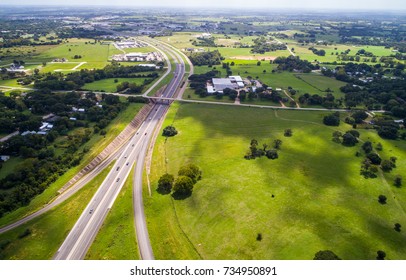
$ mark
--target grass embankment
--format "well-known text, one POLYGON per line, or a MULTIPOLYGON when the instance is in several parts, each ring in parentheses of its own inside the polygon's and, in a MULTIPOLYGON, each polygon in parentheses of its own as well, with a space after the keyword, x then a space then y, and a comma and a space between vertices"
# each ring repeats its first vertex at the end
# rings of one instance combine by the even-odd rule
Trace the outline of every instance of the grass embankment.
POLYGON ((48 187, 44 192, 32 200, 30 204, 0 218, 0 226, 6 225, 23 217, 35 211, 51 200, 51 199, 57 195, 57 191, 73 177, 104 149, 110 142, 114 140, 117 136, 128 124, 142 107, 142 104, 131 103, 124 111, 120 112, 118 116, 112 121, 106 129, 107 134, 104 136, 97 134, 92 136, 92 137, 88 142, 83 145, 83 147, 90 147, 90 151, 84 155, 80 165, 70 169, 55 182, 48 187))
POLYGON ((19 227, 0 235, 0 243, 5 245, 3 249, 0 249, 0 259, 21 259, 25 260, 30 259, 51 259, 63 242, 92 197, 112 167, 114 163, 112 163, 103 171, 82 189, 68 200, 41 216, 19 227), (24 233, 28 228, 32 233, 24 237, 19 236, 24 233))
POLYGON ((132 195, 133 175, 133 170, 127 180, 102 226, 88 252, 85 259, 102 260, 130 260, 139 259, 139 256, 134 225, 134 215, 132 195))
POLYGON ((345 147, 332 141, 332 132, 338 129, 345 132, 350 126, 343 124, 338 128, 325 127, 321 122, 324 112, 277 111, 266 109, 190 104, 172 106, 163 127, 172 123, 180 134, 166 140, 160 136, 155 147, 150 179, 153 192, 152 197, 144 196, 150 238, 157 259, 266 259, 312 259, 317 251, 330 249, 343 259, 375 259, 377 250, 385 251, 388 259, 406 259, 406 243, 405 232, 397 232, 393 229, 394 223, 406 224, 406 215, 403 205, 406 200, 405 189, 393 187, 393 176, 406 173, 406 141, 384 141, 373 131, 360 130, 362 141, 382 142, 384 149, 381 153, 382 158, 398 156, 397 167, 392 173, 373 179, 364 179, 359 172, 363 157, 354 156, 362 144, 352 147, 345 147), (171 196, 158 194, 155 190, 159 178, 166 170, 172 174, 176 174, 180 166, 189 162, 197 164, 203 170, 203 178, 195 186, 192 196, 184 200, 172 200, 171 196), (248 161, 243 158, 253 137, 261 143, 271 144, 275 138, 284 142, 277 161, 263 158, 248 161), (388 196, 387 204, 382 205, 377 201, 380 194, 388 196), (283 131, 288 128, 293 129, 293 137, 283 137, 283 131), (262 233, 262 241, 256 241, 257 233, 262 233))

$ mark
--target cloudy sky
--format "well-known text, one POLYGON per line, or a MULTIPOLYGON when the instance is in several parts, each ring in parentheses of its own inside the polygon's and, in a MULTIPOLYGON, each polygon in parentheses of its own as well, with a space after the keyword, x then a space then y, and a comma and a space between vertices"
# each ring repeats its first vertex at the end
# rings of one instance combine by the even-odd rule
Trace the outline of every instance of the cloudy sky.
POLYGON ((0 4, 19 5, 94 5, 127 6, 148 6, 157 7, 161 6, 168 7, 210 7, 259 8, 282 8, 311 9, 315 8, 322 9, 339 9, 376 10, 406 10, 406 4, 405 0, 341 0, 305 0, 218 0, 150 0, 146 1, 136 0, 68 0, 70 1, 62 0, 0 0, 0 4))

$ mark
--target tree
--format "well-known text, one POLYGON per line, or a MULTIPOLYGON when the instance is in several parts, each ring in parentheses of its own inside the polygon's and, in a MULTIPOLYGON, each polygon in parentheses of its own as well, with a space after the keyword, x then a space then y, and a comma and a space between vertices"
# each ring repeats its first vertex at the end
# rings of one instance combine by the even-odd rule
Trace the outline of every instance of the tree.
POLYGON ((260 66, 261 65, 261 61, 258 61, 257 64, 257 66, 260 66))
POLYGON ((397 223, 395 223, 394 228, 395 231, 400 232, 401 230, 401 224, 397 223))
POLYGON ((280 149, 282 144, 282 140, 278 139, 274 140, 274 148, 276 149, 280 149))
POLYGON ((385 172, 390 172, 394 166, 394 163, 392 161, 388 160, 387 161, 386 159, 381 162, 381 169, 385 172))
POLYGON ((373 164, 377 165, 381 164, 381 160, 382 161, 380 157, 377 153, 372 153, 374 152, 370 153, 367 156, 367 157, 371 162, 373 164))
POLYGON ((323 122, 325 125, 332 126, 339 126, 340 122, 339 113, 337 112, 326 116, 323 118, 323 122))
POLYGON ((342 133, 339 131, 335 131, 332 133, 333 141, 337 143, 341 143, 341 141, 342 133))
POLYGON ((362 146, 362 148, 367 155, 369 153, 372 152, 373 148, 372 147, 372 143, 370 141, 366 141, 362 146))
POLYGON ((353 135, 354 137, 359 138, 360 134, 357 130, 350 130, 346 132, 349 133, 353 135))
POLYGON ((194 184, 192 179, 190 177, 186 176, 179 176, 178 179, 177 177, 173 186, 174 195, 178 197, 182 197, 189 196, 192 192, 194 184))
POLYGON ((383 251, 379 250, 378 252, 377 250, 377 255, 376 259, 379 260, 384 260, 386 256, 386 253, 383 251))
POLYGON ((175 127, 171 126, 168 126, 164 128, 163 131, 162 135, 167 137, 171 137, 177 135, 178 133, 175 127))
POLYGON ((201 172, 198 166, 197 166, 193 164, 188 164, 184 166, 183 166, 179 169, 178 174, 180 176, 186 176, 190 178, 194 184, 199 180, 201 179, 201 172))
POLYGON ((402 184, 402 176, 400 175, 396 175, 395 179, 394 180, 394 184, 396 187, 400 187, 402 184))
POLYGON ((324 251, 320 251, 315 254, 314 260, 341 260, 335 253, 329 250, 322 250, 324 251))
POLYGON ((288 128, 290 129, 286 129, 285 131, 284 134, 285 137, 291 137, 293 134, 292 129, 288 128))
POLYGON ((256 239, 257 241, 261 241, 262 239, 262 234, 260 233, 258 233, 256 239))
POLYGON ((342 144, 346 146, 355 146, 356 143, 358 143, 358 141, 356 137, 352 134, 348 132, 347 132, 343 135, 342 139, 343 138, 342 144))
POLYGON ((173 185, 174 180, 174 176, 170 174, 167 173, 163 175, 159 178, 157 191, 162 194, 168 194, 171 192, 173 185))
POLYGON ((379 195, 378 200, 380 204, 386 204, 387 198, 385 195, 379 195))
POLYGON ((278 158, 278 154, 277 150, 273 149, 272 150, 268 150, 266 153, 266 156, 269 158, 267 159, 271 159, 273 160, 278 158))

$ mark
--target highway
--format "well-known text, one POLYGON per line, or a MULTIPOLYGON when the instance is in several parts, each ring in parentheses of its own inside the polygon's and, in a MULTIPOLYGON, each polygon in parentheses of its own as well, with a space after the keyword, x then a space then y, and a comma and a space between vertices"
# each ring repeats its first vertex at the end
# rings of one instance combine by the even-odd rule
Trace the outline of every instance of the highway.
MULTIPOLYGON (((133 166, 135 165, 134 184, 134 212, 137 238, 141 257, 144 259, 154 259, 153 254, 149 240, 145 218, 142 197, 142 177, 145 158, 151 138, 161 119, 166 114, 169 104, 163 104, 157 103, 137 132, 124 147, 122 152, 115 164, 84 211, 55 255, 54 259, 60 260, 64 259, 75 260, 84 258, 88 250, 126 180, 133 166)), ((167 86, 161 97, 170 98, 174 96, 182 81, 185 71, 183 60, 178 60, 174 57, 175 62, 177 61, 174 71, 174 77, 167 86)))

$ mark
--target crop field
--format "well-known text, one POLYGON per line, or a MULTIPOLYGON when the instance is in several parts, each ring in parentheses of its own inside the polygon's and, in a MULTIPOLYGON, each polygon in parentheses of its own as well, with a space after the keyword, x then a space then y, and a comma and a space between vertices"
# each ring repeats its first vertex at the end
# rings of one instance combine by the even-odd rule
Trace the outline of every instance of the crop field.
POLYGON ((156 259, 312 259, 318 250, 331 250, 343 259, 375 259, 377 250, 385 251, 388 259, 406 259, 406 235, 405 231, 397 232, 393 229, 395 223, 406 224, 405 208, 406 194, 404 187, 399 188, 392 186, 395 174, 406 174, 406 142, 382 140, 373 130, 359 130, 361 141, 370 140, 374 146, 380 141, 384 150, 379 152, 382 158, 397 157, 397 168, 390 173, 380 173, 376 179, 366 179, 359 174, 363 157, 354 156, 361 146, 347 147, 332 141, 332 131, 339 130, 343 132, 352 129, 347 123, 335 128, 324 126, 321 121, 324 114, 319 112, 290 111, 193 104, 174 104, 163 126, 171 124, 178 130, 179 134, 166 140, 161 135, 155 146, 151 171, 151 185, 155 190, 159 177, 166 171, 176 176, 179 167, 187 163, 194 163, 202 169, 202 178, 195 186, 191 197, 181 200, 175 200, 169 195, 162 195, 154 191, 152 197, 144 195, 149 233, 156 259), (271 146, 274 139, 281 139, 283 143, 277 160, 270 160, 265 157, 247 161, 244 156, 249 147, 251 139, 257 139, 261 147, 263 142, 271 146), (387 204, 382 205, 377 201, 380 194, 388 196, 387 204), (288 128, 292 129, 293 137, 283 137, 283 131, 288 128), (257 240, 258 233, 262 235, 262 240, 257 240))

